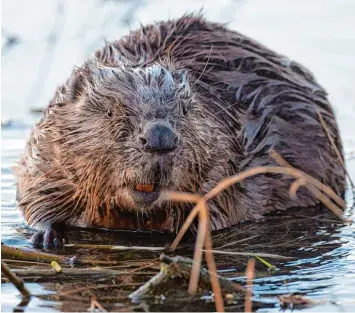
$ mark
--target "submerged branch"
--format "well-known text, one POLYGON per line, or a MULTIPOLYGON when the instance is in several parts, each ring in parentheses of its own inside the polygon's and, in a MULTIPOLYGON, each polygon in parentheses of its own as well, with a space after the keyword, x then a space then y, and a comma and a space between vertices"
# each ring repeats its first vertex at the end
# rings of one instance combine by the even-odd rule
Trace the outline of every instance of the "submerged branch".
POLYGON ((27 298, 31 296, 30 292, 27 289, 24 284, 23 280, 15 275, 7 265, 2 261, 1 262, 1 272, 15 287, 19 290, 23 297, 27 298))

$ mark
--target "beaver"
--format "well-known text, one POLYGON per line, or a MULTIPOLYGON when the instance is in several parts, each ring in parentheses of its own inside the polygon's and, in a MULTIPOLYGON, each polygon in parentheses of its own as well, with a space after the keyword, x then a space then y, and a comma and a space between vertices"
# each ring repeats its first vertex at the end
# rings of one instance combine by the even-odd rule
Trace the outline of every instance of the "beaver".
MULTIPOLYGON (((200 14, 187 14, 177 19, 158 22, 138 29, 98 50, 81 66, 74 69, 66 82, 59 86, 29 138, 24 154, 16 168, 18 205, 27 224, 40 230, 34 241, 47 247, 59 246, 68 227, 96 228, 177 232, 193 205, 167 201, 165 194, 168 190, 205 194, 222 179, 257 166, 277 165, 269 155, 270 148, 278 151, 292 166, 309 174, 332 188, 339 195, 343 195, 345 188, 345 171, 331 145, 316 112, 322 113, 330 135, 342 154, 342 145, 336 120, 326 92, 308 69, 223 24, 209 22, 200 14)), ((295 207, 310 207, 317 204, 317 199, 304 188, 299 188, 297 200, 291 199, 288 192, 292 179, 282 175, 266 174, 252 177, 229 188, 210 201, 210 229, 217 230, 228 227, 242 221, 260 219, 268 212, 295 207)))

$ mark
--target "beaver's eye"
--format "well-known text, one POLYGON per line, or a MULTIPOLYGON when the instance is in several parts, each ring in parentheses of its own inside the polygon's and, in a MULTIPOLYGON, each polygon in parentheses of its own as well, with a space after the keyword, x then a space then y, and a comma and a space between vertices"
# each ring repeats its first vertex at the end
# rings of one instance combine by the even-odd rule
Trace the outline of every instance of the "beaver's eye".
POLYGON ((107 109, 106 112, 106 116, 108 117, 112 117, 112 113, 111 109, 107 109))
POLYGON ((181 103, 181 111, 184 116, 187 116, 191 108, 192 104, 192 102, 190 101, 183 101, 185 102, 181 103))

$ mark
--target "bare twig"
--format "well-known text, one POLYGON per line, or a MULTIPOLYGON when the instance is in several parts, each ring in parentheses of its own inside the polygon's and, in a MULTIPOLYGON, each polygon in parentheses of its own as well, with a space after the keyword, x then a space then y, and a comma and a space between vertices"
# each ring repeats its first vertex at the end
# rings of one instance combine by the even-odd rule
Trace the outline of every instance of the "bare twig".
POLYGON ((185 193, 170 191, 165 193, 166 200, 175 201, 185 203, 197 203, 201 200, 202 196, 195 194, 189 193, 185 193))
POLYGON ((7 265, 2 261, 1 262, 1 271, 4 276, 9 279, 10 282, 19 290, 23 297, 30 297, 31 295, 30 293, 25 286, 23 280, 15 275, 7 265))
MULTIPOLYGON (((197 205, 196 205, 187 217, 185 221, 171 246, 172 249, 175 249, 190 226, 201 208, 197 205)), ((189 193, 173 192, 167 192, 166 195, 166 200, 173 201, 192 203, 198 203, 202 198, 202 196, 200 196, 193 194, 189 193)))
MULTIPOLYGON (((18 248, 12 247, 2 244, 1 247, 1 257, 3 258, 17 260, 28 261, 32 261, 46 263, 50 263, 54 261, 61 263, 67 263, 71 260, 69 257, 62 255, 57 255, 30 250, 26 250, 22 248, 18 248)), ((88 257, 82 257, 80 258, 76 258, 76 263, 84 265, 84 264, 93 265, 115 265, 119 262, 115 261, 98 260, 88 257)))
POLYGON ((63 281, 84 278, 105 278, 110 279, 110 278, 126 276, 130 277, 135 276, 141 276, 154 275, 158 272, 154 271, 141 271, 141 267, 133 270, 120 271, 97 267, 99 268, 62 268, 62 270, 59 274, 52 269, 34 269, 30 268, 26 269, 13 269, 13 271, 17 276, 22 278, 25 281, 49 281, 58 280, 63 281))
MULTIPOLYGON (((316 188, 313 186, 306 185, 308 189, 312 192, 317 199, 324 204, 327 208, 331 210, 335 215, 340 216, 344 213, 341 209, 332 202, 331 202, 329 198, 327 197, 321 192, 316 188)), ((352 222, 352 221, 345 218, 340 219, 344 222, 352 222)))
POLYGON ((86 277, 98 275, 110 275, 114 276, 123 275, 128 275, 132 274, 132 271, 121 271, 103 268, 97 267, 92 268, 62 268, 62 271, 59 273, 51 268, 45 269, 40 269, 36 268, 34 269, 30 268, 26 269, 15 269, 13 270, 16 275, 20 277, 40 276, 44 278, 47 277, 62 277, 62 278, 86 277))
POLYGON ((297 194, 298 189, 302 186, 306 185, 306 183, 304 179, 302 178, 298 178, 300 179, 295 180, 291 185, 289 190, 290 198, 296 201, 298 199, 297 194))
MULTIPOLYGON (((209 220, 207 206, 207 201, 234 184, 252 176, 268 173, 283 174, 296 178, 296 180, 291 186, 289 191, 291 198, 296 199, 296 194, 299 187, 304 185, 314 194, 316 198, 328 207, 338 218, 344 222, 352 222, 343 216, 343 210, 338 207, 345 208, 346 204, 344 200, 340 197, 329 187, 307 174, 294 168, 289 164, 275 151, 271 150, 269 153, 274 160, 284 167, 268 166, 261 166, 246 170, 233 176, 220 181, 212 190, 202 197, 189 193, 168 192, 165 194, 166 200, 184 202, 196 203, 195 207, 193 208, 183 224, 179 232, 171 246, 172 249, 175 249, 190 226, 198 213, 199 216, 199 224, 195 246, 194 257, 194 261, 191 273, 189 288, 189 292, 192 294, 196 292, 199 275, 202 256, 202 248, 203 244, 213 246, 210 240, 209 227, 209 220), (331 198, 335 203, 330 200, 331 198)), ((215 264, 213 258, 213 253, 235 254, 232 252, 225 252, 206 248, 206 259, 211 269, 211 277, 216 274, 215 264)), ((217 284, 213 284, 217 294, 216 306, 218 305, 217 310, 222 310, 223 304, 220 300, 221 298, 219 289, 217 284)), ((268 254, 259 254, 259 256, 270 257, 268 254)), ((279 258, 282 256, 275 256, 279 258)))
POLYGON ((312 185, 318 189, 323 191, 326 194, 335 202, 341 207, 344 208, 346 207, 346 203, 344 199, 343 199, 339 196, 328 186, 322 183, 311 176, 303 172, 298 170, 293 167, 278 153, 274 150, 270 150, 269 154, 275 161, 285 168, 287 168, 291 170, 296 170, 300 175, 296 175, 290 174, 298 178, 302 178, 307 183, 311 185, 312 185))
MULTIPOLYGON (((320 190, 321 190, 325 191, 323 189, 318 187, 318 189, 314 186, 313 185, 308 183, 304 178, 300 178, 302 179, 301 183, 310 190, 311 193, 320 201, 330 210, 344 222, 352 222, 343 217, 343 210, 341 209, 332 202, 330 200, 327 196, 323 194, 320 190)), ((286 168, 294 169, 293 168, 293 167, 275 151, 271 149, 270 156, 274 158, 275 161, 286 168)), ((300 183, 296 184, 295 183, 291 185, 290 192, 291 194, 291 187, 292 189, 292 194, 293 192, 295 196, 296 194, 297 190, 301 185, 300 183)), ((344 208, 346 204, 344 200, 342 200, 344 203, 342 207, 344 208)), ((335 197, 332 199, 337 202, 335 197)))
POLYGON ((271 258, 282 260, 288 260, 295 259, 292 257, 288 257, 275 254, 263 253, 242 252, 227 251, 217 250, 202 250, 205 252, 211 252, 215 254, 231 255, 246 256, 251 256, 255 257, 257 256, 271 258))
MULTIPOLYGON (((196 290, 198 282, 199 272, 202 256, 202 247, 205 242, 206 234, 209 230, 208 219, 208 212, 206 208, 207 201, 232 185, 249 177, 265 173, 270 173, 285 174, 297 178, 296 182, 291 185, 290 192, 291 196, 296 197, 297 190, 301 185, 305 185, 313 194, 344 222, 349 222, 343 216, 343 211, 328 198, 329 197, 340 206, 344 208, 346 204, 344 200, 340 197, 329 187, 323 184, 309 175, 292 167, 277 153, 272 150, 269 155, 277 162, 286 167, 277 167, 273 166, 257 167, 244 171, 236 175, 223 180, 209 192, 205 196, 201 197, 188 193, 184 193, 170 192, 166 193, 166 199, 173 201, 188 202, 197 203, 188 216, 171 246, 174 250, 198 213, 199 217, 199 224, 194 254, 194 262, 191 274, 189 288, 189 292, 193 294, 196 290), (324 193, 319 191, 320 188, 324 193)), ((217 250, 207 249, 209 261, 213 252, 217 250)), ((215 285, 216 291, 219 287, 215 285)), ((232 251, 226 254, 233 254, 232 251)), ((212 274, 214 274, 212 269, 212 274)))
POLYGON ((98 310, 102 312, 107 312, 107 310, 105 310, 99 302, 94 298, 92 298, 91 301, 90 311, 93 312, 95 309, 96 308, 100 309, 98 310))
POLYGON ((259 237, 259 234, 255 235, 245 238, 231 242, 228 243, 218 247, 217 246, 218 250, 232 246, 236 246, 234 245, 239 244, 253 239, 259 237))
POLYGON ((163 247, 159 247, 139 246, 132 246, 112 245, 107 245, 87 244, 66 244, 63 246, 68 247, 82 248, 91 249, 114 250, 119 250, 126 251, 124 250, 143 251, 154 251, 154 252, 158 251, 163 251, 167 248, 163 247))
POLYGON ((246 273, 246 281, 247 291, 245 297, 245 312, 252 312, 252 300, 251 302, 252 294, 253 282, 255 270, 255 259, 249 259, 247 266, 246 273))
POLYGON ((66 258, 65 256, 50 254, 41 252, 33 251, 27 251, 23 249, 8 246, 2 243, 1 248, 1 257, 4 258, 8 258, 16 260, 31 261, 37 262, 50 263, 53 261, 61 262, 65 262, 66 258))
POLYGON ((199 223, 196 241, 195 245, 194 256, 193 260, 194 260, 191 272, 189 287, 189 293, 193 295, 196 291, 199 277, 200 270, 199 272, 202 256, 202 251, 205 240, 206 233, 208 228, 208 219, 207 215, 208 213, 205 207, 205 203, 201 203, 203 208, 199 213, 199 223))
POLYGON ((26 308, 30 302, 31 301, 31 297, 22 297, 21 301, 20 302, 13 310, 13 312, 25 312, 26 308))
POLYGON ((208 208, 207 203, 205 203, 204 208, 205 214, 207 218, 207 226, 205 240, 206 253, 205 255, 208 268, 210 273, 210 277, 212 289, 214 295, 214 299, 216 304, 216 308, 217 312, 224 312, 224 303, 222 295, 221 287, 219 281, 219 280, 216 275, 217 271, 217 270, 212 251, 213 247, 212 246, 212 242, 211 237, 210 230, 208 226, 209 220, 208 208))
POLYGON ((46 264, 41 262, 29 261, 18 260, 10 259, 6 259, 2 258, 2 260, 6 263, 16 263, 17 265, 19 264, 23 264, 23 266, 26 265, 32 265, 34 264, 40 266, 45 267, 48 265, 46 264))
MULTIPOLYGON (((299 179, 303 179, 308 184, 313 185, 318 189, 322 190, 326 194, 323 198, 327 196, 336 202, 340 207, 345 208, 346 204, 344 200, 340 197, 329 187, 323 184, 309 175, 301 171, 291 167, 261 166, 246 170, 223 180, 219 183, 208 193, 205 196, 201 197, 196 206, 192 209, 171 246, 171 248, 175 249, 190 226, 192 222, 203 206, 202 203, 207 201, 234 184, 239 182, 245 179, 256 175, 268 173, 285 174, 299 179)), ((189 199, 190 202, 196 203, 197 198, 193 197, 191 193, 179 193, 175 192, 173 193, 167 192, 166 196, 169 201, 181 201, 182 198, 189 199)), ((328 207, 338 218, 344 222, 349 222, 351 221, 343 217, 343 212, 341 209, 335 210, 331 209, 335 206, 328 207)), ((276 161, 280 156, 274 151, 270 152, 270 154, 276 161)))
POLYGON ((82 287, 67 291, 56 294, 60 297, 66 297, 83 291, 94 290, 102 289, 115 288, 119 288, 123 286, 125 287, 130 286, 135 286, 141 284, 139 283, 132 283, 126 284, 128 283, 122 284, 101 285, 96 285, 91 287, 89 286, 82 287))

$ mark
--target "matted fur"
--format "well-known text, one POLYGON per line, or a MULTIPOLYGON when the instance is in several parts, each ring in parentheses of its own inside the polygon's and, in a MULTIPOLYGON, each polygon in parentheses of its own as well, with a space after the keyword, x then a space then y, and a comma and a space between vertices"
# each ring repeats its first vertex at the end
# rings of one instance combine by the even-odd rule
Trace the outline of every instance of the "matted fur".
MULTIPOLYGON (((107 44, 93 55, 83 66, 75 69, 66 83, 58 88, 42 118, 32 131, 24 156, 16 169, 19 205, 27 222, 36 227, 58 224, 91 227, 134 229, 138 228, 177 231, 191 206, 164 201, 164 194, 152 205, 138 205, 128 191, 137 184, 159 183, 163 191, 168 190, 206 193, 222 179, 252 167, 276 164, 268 155, 269 149, 275 149, 291 164, 333 188, 341 196, 345 188, 345 173, 327 138, 317 115, 317 109, 322 114, 339 150, 342 148, 336 121, 325 91, 316 81, 311 73, 301 65, 272 51, 253 40, 220 24, 208 22, 199 15, 186 15, 181 18, 142 27, 117 41, 107 44), (168 121, 180 138, 179 148, 166 156, 155 156, 140 149, 137 139, 148 122, 158 118, 168 121)), ((303 188, 298 191, 299 201, 291 200, 288 193, 290 179, 280 175, 257 175, 228 189, 211 202, 211 229, 222 229, 243 220, 256 219, 273 210, 282 210, 295 206, 312 206, 318 201, 303 188)))

